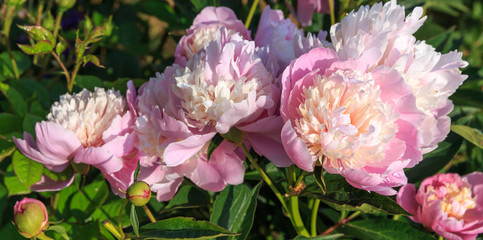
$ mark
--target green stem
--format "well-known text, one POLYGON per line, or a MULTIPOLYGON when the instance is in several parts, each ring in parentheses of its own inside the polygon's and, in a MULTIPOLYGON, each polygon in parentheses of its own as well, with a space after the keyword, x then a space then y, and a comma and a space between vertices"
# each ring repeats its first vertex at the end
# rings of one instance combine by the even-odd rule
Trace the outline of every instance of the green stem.
POLYGON ((302 171, 300 175, 297 179, 295 183, 295 184, 294 188, 295 187, 299 186, 301 182, 302 182, 304 178, 307 173, 308 172, 302 171))
MULTIPOLYGON (((62 69, 64 72, 64 74, 66 78, 68 84, 68 88, 69 88, 71 80, 71 78, 67 69, 63 63, 58 55, 53 51, 51 53, 59 64, 62 69)), ((71 90, 68 91, 71 92, 71 90)))
POLYGON ((311 236, 313 237, 317 235, 317 230, 316 226, 318 210, 319 209, 320 201, 319 199, 315 199, 312 207, 311 224, 311 236))
POLYGON ((258 4, 259 0, 254 0, 251 6, 250 11, 248 15, 245 23, 245 27, 248 29, 252 20, 254 14, 258 4))
POLYGON ((244 144, 241 145, 241 146, 245 154, 251 163, 254 168, 258 171, 262 178, 267 184, 271 189, 279 200, 285 212, 289 212, 288 207, 282 195, 273 183, 269 177, 263 170, 256 162, 251 155, 244 144))
POLYGON ((329 7, 330 13, 331 25, 334 25, 335 23, 335 19, 334 6, 334 2, 333 0, 329 0, 329 7))
POLYGON ((308 231, 305 227, 299 211, 299 205, 298 196, 291 196, 289 200, 290 209, 290 213, 292 217, 294 224, 294 226, 298 234, 308 237, 310 236, 309 232, 308 231))
POLYGON ((129 201, 127 200, 129 199, 125 199, 122 204, 120 211, 119 210, 118 221, 119 235, 120 235, 123 240, 124 238, 124 234, 122 224, 122 218, 124 209, 129 201))
POLYGON ((75 81, 75 79, 77 75, 77 73, 82 63, 79 59, 79 62, 77 63, 76 64, 73 71, 72 72, 70 82, 68 82, 68 90, 70 94, 72 91, 73 86, 75 81))
POLYGON ((340 222, 329 228, 320 235, 326 235, 337 229, 339 227, 358 216, 358 215, 362 212, 358 211, 354 213, 353 214, 346 218, 341 220, 340 222))
POLYGON ((152 223, 155 223, 156 221, 156 220, 153 215, 149 209, 146 205, 143 205, 142 207, 145 212, 152 223))
POLYGON ((37 11, 37 14, 36 25, 39 25, 40 27, 41 23, 42 13, 43 11, 45 0, 40 0, 39 3, 37 11))
POLYGON ((10 33, 11 25, 13 21, 13 14, 15 11, 15 6, 9 5, 8 6, 6 11, 6 15, 3 30, 3 35, 5 36, 4 43, 7 49, 10 60, 11 61, 15 79, 19 79, 19 74, 17 65, 10 46, 10 33))
POLYGON ((55 20, 53 32, 53 38, 56 39, 57 39, 58 33, 59 33, 60 25, 64 11, 65 10, 59 10, 55 20))

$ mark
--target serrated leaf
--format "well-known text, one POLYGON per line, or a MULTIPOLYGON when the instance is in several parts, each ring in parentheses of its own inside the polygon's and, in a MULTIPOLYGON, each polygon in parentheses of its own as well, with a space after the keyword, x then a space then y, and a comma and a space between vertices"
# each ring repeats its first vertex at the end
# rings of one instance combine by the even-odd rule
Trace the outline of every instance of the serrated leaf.
POLYGON ((48 227, 47 231, 54 231, 60 235, 61 235, 62 238, 66 240, 69 240, 69 238, 67 234, 67 232, 65 228, 66 227, 64 227, 60 225, 52 225, 48 227))
POLYGON ((13 109, 17 114, 18 116, 23 117, 24 117, 28 109, 28 106, 21 94, 15 89, 12 87, 6 84, 0 82, 0 90, 6 97, 10 103, 13 109))
POLYGON ((66 41, 63 37, 59 36, 59 41, 56 46, 55 49, 56 54, 59 56, 64 52, 68 45, 66 41))
POLYGON ((83 62, 84 62, 83 66, 84 66, 89 62, 100 68, 105 68, 105 66, 101 65, 99 60, 97 56, 93 55, 87 55, 83 57, 83 62))
POLYGON ((336 233, 337 234, 333 234, 321 236, 310 237, 300 236, 300 235, 293 239, 294 240, 334 240, 339 238, 343 236, 344 236, 344 234, 336 233))
POLYGON ((195 187, 189 185, 183 186, 169 202, 167 206, 161 211, 164 212, 171 210, 183 208, 194 208, 209 204, 210 204, 210 198, 209 194, 205 191, 195 187))
POLYGON ((411 240, 415 239, 422 240, 429 240, 434 239, 430 234, 413 226, 409 223, 404 222, 400 221, 396 221, 389 219, 365 219, 367 220, 362 220, 346 223, 342 229, 343 232, 353 235, 359 239, 366 240, 390 240, 394 239, 403 240, 411 240))
POLYGON ((51 45, 55 44, 55 40, 52 33, 44 27, 36 25, 34 26, 24 26, 18 25, 18 27, 25 31, 31 37, 36 41, 46 41, 50 42, 51 45))
POLYGON ((456 134, 450 132, 446 140, 438 144, 438 147, 433 151, 423 156, 423 160, 418 164, 412 168, 405 171, 409 183, 415 183, 435 174, 441 170, 447 163, 451 161, 460 148, 462 143, 462 138, 456 134))
MULTIPOLYGON (((217 237, 238 235, 227 230, 221 227, 206 221, 198 221, 192 218, 178 217, 167 219, 144 225, 140 229, 140 239, 148 238, 149 239, 163 239, 167 240, 172 239, 212 239, 217 237)), ((137 239, 135 235, 129 232, 128 237, 137 239)))
POLYGON ((26 194, 30 193, 30 189, 26 187, 23 183, 21 183, 17 176, 14 173, 12 165, 9 165, 6 170, 5 176, 4 179, 5 186, 7 187, 8 192, 8 196, 26 194))
POLYGON ((131 205, 130 219, 131 225, 136 236, 137 237, 139 237, 139 221, 136 212, 136 206, 132 204, 131 205))
POLYGON ((483 135, 481 132, 476 129, 467 126, 461 125, 451 125, 451 130, 464 138, 478 147, 482 149, 483 149, 483 135))
POLYGON ((223 141, 223 137, 218 133, 211 139, 209 146, 208 145, 207 156, 207 161, 209 161, 211 155, 214 151, 223 141))
POLYGON ((20 49, 26 54, 31 55, 38 55, 49 54, 53 50, 54 46, 51 42, 46 40, 41 40, 43 41, 39 41, 34 45, 33 46, 27 45, 17 44, 20 49))
POLYGON ((223 190, 214 202, 212 214, 210 218, 210 222, 214 223, 231 231, 236 233, 240 233, 241 235, 234 237, 229 237, 229 239, 238 239, 245 240, 253 224, 258 197, 262 182, 260 182, 251 190, 246 184, 234 185, 236 186, 229 185, 223 190))
POLYGON ((13 153, 12 162, 13 169, 19 180, 28 188, 33 184, 41 180, 42 175, 42 171, 43 165, 28 158, 23 155, 18 151, 13 153))
POLYGON ((326 204, 339 211, 361 211, 365 213, 377 213, 396 214, 409 215, 395 200, 389 197, 378 194, 374 192, 370 192, 355 188, 348 184, 343 176, 325 173, 324 178, 327 188, 327 194, 322 194, 318 186, 311 187, 307 186, 306 190, 301 195, 319 199, 326 204))

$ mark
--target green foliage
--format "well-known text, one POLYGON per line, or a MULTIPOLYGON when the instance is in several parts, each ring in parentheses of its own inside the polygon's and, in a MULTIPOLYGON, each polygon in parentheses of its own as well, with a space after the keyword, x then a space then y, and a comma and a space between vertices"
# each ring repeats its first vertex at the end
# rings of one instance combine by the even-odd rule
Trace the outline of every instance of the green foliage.
POLYGON ((398 239, 402 240, 406 239, 409 240, 414 239, 429 240, 434 239, 429 233, 414 227, 411 224, 400 221, 396 221, 388 219, 371 219, 355 221, 345 224, 341 231, 363 240, 383 240, 398 239))

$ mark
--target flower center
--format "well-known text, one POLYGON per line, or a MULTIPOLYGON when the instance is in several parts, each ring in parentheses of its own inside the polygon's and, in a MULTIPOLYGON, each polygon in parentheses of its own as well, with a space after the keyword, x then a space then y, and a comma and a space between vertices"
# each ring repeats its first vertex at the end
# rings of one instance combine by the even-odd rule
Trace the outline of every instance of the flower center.
POLYGON ((333 164, 333 167, 359 168, 376 163, 383 159, 385 155, 385 146, 394 136, 397 128, 394 122, 397 116, 392 110, 390 106, 381 101, 379 89, 375 86, 370 75, 356 72, 340 70, 328 77, 318 75, 314 80, 314 85, 304 89, 302 102, 297 109, 299 116, 295 121, 295 128, 298 132, 300 137, 304 140, 312 154, 318 156, 320 160, 325 155, 329 164, 333 164))
MULTIPOLYGON (((184 48, 185 52, 185 56, 187 60, 192 59, 195 54, 200 50, 207 46, 209 42, 215 39, 216 32, 218 31, 218 27, 206 27, 204 28, 196 29, 193 35, 192 42, 185 45, 184 48)), ((231 36, 237 33, 237 32, 231 29, 227 29, 228 33, 228 36, 231 36)))
POLYGON ((476 207, 476 196, 472 198, 471 185, 465 182, 461 182, 461 184, 450 182, 452 183, 444 183, 444 185, 439 186, 435 187, 431 185, 427 186, 426 191, 432 193, 428 199, 430 201, 438 199, 441 201, 441 206, 442 210, 448 214, 448 217, 453 217, 459 220, 464 217, 463 216, 468 209, 472 209, 476 207))
POLYGON ((103 132, 109 128, 114 118, 118 115, 122 115, 128 110, 125 102, 119 91, 109 90, 107 92, 101 88, 95 88, 95 92, 91 92, 85 89, 78 93, 73 95, 67 94, 60 96, 60 101, 53 104, 51 110, 47 117, 48 120, 59 124, 75 133, 78 139, 84 147, 96 146, 100 146, 104 143, 102 139, 103 132))

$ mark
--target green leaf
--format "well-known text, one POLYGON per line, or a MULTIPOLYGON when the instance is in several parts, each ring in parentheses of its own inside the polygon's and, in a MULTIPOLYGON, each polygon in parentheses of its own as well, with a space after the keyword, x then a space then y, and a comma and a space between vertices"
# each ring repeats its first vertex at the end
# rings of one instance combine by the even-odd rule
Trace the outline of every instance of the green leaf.
POLYGON ((447 163, 451 161, 460 148, 462 143, 462 138, 454 133, 450 133, 445 141, 439 143, 437 148, 433 151, 429 153, 424 155, 423 160, 413 168, 406 170, 406 175, 409 183, 415 183, 435 174, 441 170, 447 163))
POLYGON ((22 127, 21 122, 22 122, 20 118, 12 114, 6 113, 0 113, 0 135, 3 135, 15 132, 22 132, 22 127))
POLYGON ((409 223, 404 222, 400 221, 396 221, 389 219, 365 219, 367 220, 362 220, 346 223, 342 229, 343 232, 353 235, 359 239, 366 240, 390 240, 394 239, 403 240, 407 239, 408 240, 419 239, 417 240, 435 239, 426 232, 414 227, 409 223))
MULTIPOLYGON (((96 210, 91 216, 93 220, 98 220, 101 222, 108 220, 114 223, 117 223, 120 210, 122 206, 124 199, 118 198, 112 198, 115 200, 109 201, 109 200, 104 203, 100 208, 96 209, 96 210)), ((121 219, 122 225, 123 227, 127 227, 130 226, 130 220, 128 214, 123 214, 121 219)), ((125 213, 129 210, 127 205, 126 205, 123 211, 125 213)))
POLYGON ((483 149, 483 135, 481 132, 476 129, 467 126, 461 125, 451 125, 451 130, 464 138, 478 147, 482 149, 483 149))
POLYGON ((25 116, 23 123, 23 130, 29 133, 33 136, 35 136, 35 124, 43 120, 43 118, 39 116, 28 113, 25 116))
POLYGON ((4 139, 3 137, 0 137, 0 162, 4 159, 12 154, 16 149, 16 147, 12 140, 8 139, 4 139))
MULTIPOLYGON (((223 236, 233 236, 238 235, 216 225, 206 221, 197 221, 193 218, 175 217, 176 218, 171 218, 147 224, 141 227, 140 232, 140 239, 166 239, 164 240, 173 239, 210 239, 223 236)), ((137 239, 136 238, 135 234, 129 233, 128 237, 137 239)))
POLYGON ((78 75, 75 80, 75 84, 81 88, 85 88, 91 91, 94 91, 95 87, 99 87, 102 86, 102 80, 95 76, 85 75, 78 75))
POLYGON ((236 145, 234 146, 239 146, 242 144, 245 137, 245 132, 242 131, 234 127, 232 127, 226 134, 222 134, 221 136, 228 141, 233 143, 236 145))
POLYGON ((28 106, 21 94, 15 89, 12 87, 6 84, 0 82, 0 90, 6 97, 10 103, 13 109, 17 114, 19 116, 23 118, 27 112, 28 108, 28 106))
POLYGON ((69 238, 67 234, 67 232, 65 228, 66 227, 64 227, 60 225, 52 225, 46 230, 49 231, 54 231, 63 237, 63 239, 68 240, 69 240, 69 238))
POLYGON ((44 27, 36 25, 34 26, 24 26, 18 25, 18 27, 26 32, 31 37, 36 41, 46 41, 50 42, 51 45, 55 44, 55 40, 52 33, 44 27))
POLYGON ((17 150, 13 155, 12 159, 12 163, 13 169, 15 173, 19 179, 26 187, 30 187, 33 184, 41 180, 42 175, 42 171, 43 165, 28 158, 23 155, 17 150))
POLYGON ((87 45, 88 44, 100 41, 104 35, 104 28, 99 26, 93 29, 89 36, 89 39, 86 40, 87 45))
MULTIPOLYGON (((6 187, 2 184, 0 184, 0 216, 1 214, 3 217, 3 213, 6 207, 7 207, 8 199, 8 191, 6 187)), ((2 222, 2 218, 0 218, 0 226, 2 222)))
POLYGON ((139 221, 136 212, 136 206, 132 204, 131 205, 130 219, 131 225, 136 236, 139 237, 139 221))
POLYGON ((207 156, 207 161, 209 161, 211 155, 214 151, 223 141, 223 137, 218 133, 211 139, 209 146, 208 145, 207 156))
POLYGON ((99 60, 97 56, 93 55, 87 55, 83 57, 83 62, 84 62, 83 66, 84 66, 89 62, 100 68, 105 68, 105 66, 101 65, 99 60))
POLYGON ((26 54, 31 55, 42 55, 51 53, 52 49, 53 51, 54 46, 51 42, 44 40, 40 41, 38 41, 35 45, 31 46, 29 45, 17 44, 20 49, 26 54))
POLYGON ((326 204, 339 211, 361 211, 365 213, 376 213, 397 214, 408 215, 408 213, 392 198, 378 194, 374 192, 370 192, 352 187, 342 176, 328 173, 324 173, 324 178, 327 188, 327 194, 322 194, 320 188, 315 184, 307 184, 307 188, 301 195, 319 199, 326 204))
POLYGON ((261 181, 252 190, 247 184, 242 184, 234 186, 230 185, 225 188, 216 199, 213 206, 213 210, 210 221, 233 232, 242 234, 239 236, 229 238, 232 239, 238 239, 245 240, 253 224, 257 204, 257 200, 262 183, 261 181))
POLYGON ((321 190, 324 195, 326 192, 326 188, 327 188, 324 180, 323 173, 323 168, 320 166, 316 166, 313 173, 313 178, 314 176, 315 181, 321 190))
POLYGON ((60 172, 55 172, 48 169, 44 167, 42 173, 48 177, 49 178, 55 181, 66 181, 71 179, 74 172, 73 168, 70 166, 68 166, 64 171, 60 172))
POLYGON ((464 106, 469 106, 473 107, 480 108, 483 106, 483 95, 480 90, 472 89, 458 89, 450 98, 453 102, 455 105, 464 106))
POLYGON ((189 185, 183 186, 169 202, 167 206, 162 210, 164 212, 170 210, 178 209, 183 208, 196 208, 201 206, 210 204, 210 198, 209 194, 205 191, 193 186, 189 185))
POLYGON ((108 196, 110 191, 107 186, 104 179, 100 176, 99 179, 86 186, 80 191, 74 184, 69 187, 64 189, 60 191, 58 210, 61 215, 68 220, 75 218, 77 221, 82 222, 86 221, 106 200, 108 196))
POLYGON ((302 236, 300 235, 293 239, 294 240, 334 240, 339 238, 345 235, 338 233, 335 234, 326 235, 322 236, 308 237, 302 236))
POLYGON ((4 179, 5 186, 7 187, 8 192, 8 196, 26 194, 30 193, 30 189, 23 184, 14 173, 12 165, 9 165, 6 170, 6 171, 4 179))
MULTIPOLYGON (((8 78, 13 79, 15 76, 12 64, 9 55, 7 51, 3 51, 5 52, 0 53, 0 81, 2 81, 8 78)), ((19 75, 22 75, 26 70, 30 68, 31 64, 31 61, 29 57, 19 51, 12 51, 12 55, 14 56, 15 61, 17 64, 19 75)))
POLYGON ((64 52, 68 45, 68 44, 64 38, 60 36, 59 37, 59 41, 56 46, 55 49, 56 54, 60 57, 60 55, 64 52))

